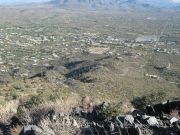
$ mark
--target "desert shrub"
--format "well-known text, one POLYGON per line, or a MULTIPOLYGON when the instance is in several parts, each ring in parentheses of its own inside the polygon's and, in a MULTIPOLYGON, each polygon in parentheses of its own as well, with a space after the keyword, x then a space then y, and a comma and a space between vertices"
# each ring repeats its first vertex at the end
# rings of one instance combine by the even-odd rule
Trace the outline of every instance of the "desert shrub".
POLYGON ((134 100, 133 98, 132 104, 133 104, 135 108, 140 109, 146 109, 144 108, 148 105, 153 105, 157 103, 161 102, 165 99, 167 94, 163 91, 158 91, 160 92, 154 92, 150 94, 148 94, 144 96, 135 98, 134 100))
POLYGON ((21 91, 24 91, 25 89, 25 87, 23 83, 19 82, 16 83, 12 85, 13 89, 21 91))
POLYGON ((43 95, 42 97, 39 93, 39 95, 32 96, 28 102, 26 103, 25 107, 28 108, 32 108, 39 105, 40 103, 41 105, 44 101, 43 95))
POLYGON ((30 114, 32 121, 31 122, 38 124, 39 122, 45 118, 47 118, 47 116, 50 118, 52 118, 52 114, 56 113, 55 112, 55 108, 54 108, 50 106, 41 105, 43 106, 39 106, 37 107, 32 109, 30 114))
POLYGON ((52 101, 56 101, 60 96, 57 94, 52 94, 49 96, 49 100, 52 101))
POLYGON ((12 99, 15 100, 19 97, 18 96, 17 93, 12 93, 12 99))
POLYGON ((108 121, 112 119, 114 117, 122 113, 122 103, 118 103, 120 104, 109 104, 107 107, 103 108, 102 109, 101 114, 100 112, 101 118, 103 121, 108 121))

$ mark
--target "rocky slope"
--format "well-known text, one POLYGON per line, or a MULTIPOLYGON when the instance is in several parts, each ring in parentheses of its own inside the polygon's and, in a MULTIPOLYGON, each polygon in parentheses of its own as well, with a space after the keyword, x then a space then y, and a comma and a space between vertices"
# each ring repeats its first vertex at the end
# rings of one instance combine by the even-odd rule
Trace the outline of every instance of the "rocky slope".
POLYGON ((57 105, 54 107, 50 107, 44 106, 30 111, 22 106, 19 106, 18 109, 17 114, 13 116, 8 124, 0 123, 0 134, 5 135, 113 135, 148 135, 156 135, 154 134, 163 135, 178 135, 180 132, 179 109, 180 101, 168 101, 164 103, 156 104, 153 106, 147 106, 146 109, 139 110, 129 107, 130 110, 126 113, 122 114, 117 113, 116 111, 119 107, 112 108, 110 104, 104 102, 98 105, 94 105, 93 100, 87 96, 82 99, 82 106, 74 107, 71 111, 67 112, 59 111, 57 105))

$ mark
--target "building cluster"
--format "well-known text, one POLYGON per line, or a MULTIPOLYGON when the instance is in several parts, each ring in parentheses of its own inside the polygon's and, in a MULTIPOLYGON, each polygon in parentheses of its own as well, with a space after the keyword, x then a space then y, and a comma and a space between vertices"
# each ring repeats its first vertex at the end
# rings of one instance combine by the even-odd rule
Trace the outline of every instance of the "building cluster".
POLYGON ((178 48, 166 48, 170 44, 176 44, 174 43, 167 43, 167 45, 163 42, 158 42, 159 38, 155 35, 140 36, 135 39, 128 39, 111 35, 104 35, 100 33, 92 33, 88 32, 82 33, 73 33, 69 32, 68 34, 59 32, 59 34, 54 35, 50 32, 45 33, 42 28, 31 30, 30 28, 24 29, 16 27, 9 28, 0 29, 0 72, 8 72, 13 67, 22 67, 24 68, 30 65, 33 66, 38 66, 44 63, 48 63, 48 61, 52 61, 60 58, 66 56, 74 56, 79 53, 87 53, 101 55, 101 54, 116 55, 122 58, 124 58, 119 55, 124 54, 127 56, 132 56, 137 57, 141 56, 141 52, 136 53, 127 51, 129 53, 124 53, 128 48, 130 49, 139 47, 144 48, 148 50, 152 50, 153 49, 155 53, 164 53, 180 55, 180 52, 178 48))

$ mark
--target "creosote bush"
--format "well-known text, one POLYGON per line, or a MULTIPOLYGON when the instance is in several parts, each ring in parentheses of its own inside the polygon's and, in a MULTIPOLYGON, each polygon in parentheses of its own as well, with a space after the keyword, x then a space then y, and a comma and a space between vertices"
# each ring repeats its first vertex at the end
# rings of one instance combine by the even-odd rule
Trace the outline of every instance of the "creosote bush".
POLYGON ((164 91, 160 91, 158 92, 154 92, 150 94, 148 94, 144 96, 135 98, 132 102, 132 104, 133 104, 135 108, 140 109, 146 109, 144 108, 148 105, 153 105, 157 103, 162 102, 164 99, 165 101, 165 99, 167 95, 164 91))

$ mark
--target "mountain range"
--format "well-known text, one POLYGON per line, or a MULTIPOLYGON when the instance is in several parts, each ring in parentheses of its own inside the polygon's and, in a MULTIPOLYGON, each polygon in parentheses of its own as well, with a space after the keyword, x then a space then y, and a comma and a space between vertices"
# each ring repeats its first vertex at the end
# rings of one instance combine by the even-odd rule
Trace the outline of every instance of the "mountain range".
POLYGON ((103 9, 116 9, 133 8, 131 9, 138 8, 176 8, 180 9, 180 0, 25 0, 27 1, 21 0, 0 0, 0 5, 18 5, 42 3, 51 4, 64 8, 84 8, 103 9))
POLYGON ((127 7, 139 7, 148 8, 152 7, 165 8, 163 7, 170 8, 176 8, 180 7, 180 3, 173 2, 172 0, 52 0, 50 3, 60 6, 65 7, 80 7, 78 8, 85 7, 92 8, 97 9, 95 8, 108 9, 117 9, 127 7))

